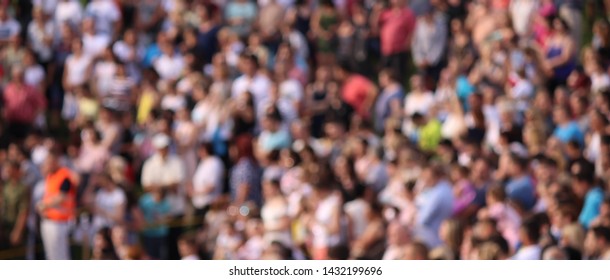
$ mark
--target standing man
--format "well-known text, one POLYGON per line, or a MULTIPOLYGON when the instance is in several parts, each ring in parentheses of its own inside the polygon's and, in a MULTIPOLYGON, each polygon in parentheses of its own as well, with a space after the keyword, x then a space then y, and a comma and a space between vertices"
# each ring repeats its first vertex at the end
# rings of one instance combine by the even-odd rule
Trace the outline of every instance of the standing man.
POLYGON ((390 0, 390 7, 384 7, 380 4, 376 4, 373 9, 371 20, 371 25, 373 29, 379 32, 381 47, 381 51, 383 66, 390 68, 401 77, 405 77, 410 54, 411 38, 413 34, 416 22, 416 17, 412 10, 408 7, 406 0, 390 0))
POLYGON ((67 168, 60 166, 59 161, 59 154, 54 151, 49 154, 43 165, 44 174, 48 174, 45 181, 45 192, 42 201, 38 204, 37 208, 42 217, 41 228, 41 233, 47 259, 50 260, 70 260, 70 248, 69 239, 71 224, 75 217, 76 211, 76 185, 71 171, 67 168))
MULTIPOLYGON (((152 140, 152 144, 156 150, 155 154, 145 161, 142 172, 141 182, 145 191, 160 190, 167 192, 167 199, 170 205, 170 214, 172 217, 169 222, 181 223, 184 214, 186 201, 186 193, 183 187, 184 177, 185 177, 184 166, 180 158, 174 154, 170 153, 170 148, 171 138, 165 134, 161 133, 154 136, 152 140)), ((169 259, 179 259, 177 244, 177 240, 181 233, 181 227, 176 226, 170 228, 168 240, 169 259)))

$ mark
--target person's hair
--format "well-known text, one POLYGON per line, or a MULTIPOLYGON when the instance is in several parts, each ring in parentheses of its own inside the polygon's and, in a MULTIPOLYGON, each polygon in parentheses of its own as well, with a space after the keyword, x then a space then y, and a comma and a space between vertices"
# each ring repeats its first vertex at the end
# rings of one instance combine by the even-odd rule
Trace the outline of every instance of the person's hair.
POLYGON ((449 247, 454 255, 458 255, 460 251, 461 246, 464 239, 464 228, 462 224, 459 220, 453 219, 445 220, 445 224, 447 228, 447 236, 445 241, 447 246, 449 247))
POLYGON ((505 190, 503 186, 499 185, 496 184, 496 185, 491 186, 488 191, 487 195, 492 198, 500 202, 502 202, 506 201, 507 196, 505 190))
POLYGON ((103 260, 117 260, 118 258, 114 245, 112 241, 111 229, 108 227, 104 227, 97 232, 97 235, 99 235, 103 238, 105 246, 102 249, 100 258, 103 260))
POLYGON ((178 241, 183 243, 192 248, 195 249, 197 246, 196 236, 194 232, 187 232, 185 233, 184 233, 179 237, 178 241))
POLYGON ((407 249, 408 248, 412 249, 415 256, 415 257, 420 258, 425 260, 428 259, 429 253, 429 249, 423 242, 417 241, 415 241, 407 245, 407 249))
POLYGON ((579 224, 575 223, 566 226, 562 229, 561 233, 562 237, 566 238, 568 243, 567 246, 582 252, 586 235, 584 230, 579 224))
POLYGON ((528 217, 522 221, 521 228, 531 243, 538 243, 539 240, 541 236, 540 229, 540 225, 538 220, 534 217, 530 216, 531 217, 528 217))
POLYGON ((498 260, 502 259, 502 251, 499 245, 493 242, 484 242, 481 244, 477 246, 478 258, 480 260, 498 260))
POLYGON ((556 20, 558 20, 559 21, 561 25, 564 30, 564 32, 569 33, 571 31, 569 26, 566 20, 561 17, 556 17, 552 19, 552 23, 553 22, 556 20))
POLYGON ((328 255, 329 259, 334 260, 346 260, 349 258, 350 254, 350 248, 345 245, 335 245, 337 246, 333 246, 329 247, 328 251, 328 255))
POLYGON ((205 151, 208 155, 212 155, 214 150, 213 147, 212 143, 207 142, 203 142, 199 144, 199 149, 205 151))
POLYGON ((256 69, 260 68, 259 58, 253 53, 248 51, 244 51, 240 56, 241 58, 253 63, 256 69))
POLYGON ((515 153, 510 153, 510 158, 511 162, 518 166, 520 169, 525 170, 526 170, 529 163, 528 159, 524 157, 522 157, 515 153))
POLYGON ((254 154, 253 149, 253 143, 252 145, 253 138, 249 135, 245 134, 237 137, 234 141, 234 146, 237 150, 237 157, 238 159, 245 158, 253 158, 254 154))
POLYGON ((608 227, 602 226, 598 226, 591 229, 591 230, 594 235, 596 239, 603 239, 606 243, 610 243, 610 228, 608 227))
POLYGON ((568 260, 568 255, 565 250, 557 246, 550 246, 546 248, 545 248, 542 253, 542 259, 545 260, 568 260))
POLYGON ((388 79, 394 82, 396 82, 400 79, 398 74, 393 69, 389 68, 385 68, 380 71, 380 75, 385 75, 389 78, 388 79))

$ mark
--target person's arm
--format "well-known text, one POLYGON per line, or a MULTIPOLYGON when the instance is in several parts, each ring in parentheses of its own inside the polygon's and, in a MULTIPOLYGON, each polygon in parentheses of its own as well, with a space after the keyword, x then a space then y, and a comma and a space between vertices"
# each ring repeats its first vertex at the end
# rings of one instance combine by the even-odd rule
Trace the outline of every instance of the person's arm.
POLYGON ((383 11, 384 8, 382 3, 378 2, 374 4, 373 9, 371 13, 370 20, 369 19, 370 31, 372 36, 379 35, 380 28, 382 24, 381 21, 381 15, 383 11))
POLYGON ((369 89, 362 107, 362 108, 366 111, 361 113, 366 113, 367 117, 369 115, 371 111, 378 94, 378 91, 376 87, 372 84, 369 87, 369 89))
POLYGON ((238 186, 235 197, 234 205, 241 205, 245 203, 247 201, 251 186, 246 182, 241 182, 238 186))
POLYGON ((70 64, 68 63, 69 59, 69 57, 66 61, 64 70, 62 76, 62 85, 65 92, 70 92, 71 90, 71 86, 68 81, 68 74, 70 70, 70 64))
POLYGON ((400 98, 395 98, 390 101, 390 117, 396 119, 401 119, 403 111, 400 98))
POLYGON ((65 179, 62 183, 60 187, 60 193, 54 197, 48 202, 41 202, 38 206, 38 210, 42 212, 43 211, 49 208, 54 208, 66 201, 67 197, 67 193, 73 188, 72 184, 69 179, 65 179))
POLYGON ((19 210, 16 222, 14 227, 11 233, 11 242, 14 246, 21 243, 27 219, 29 213, 30 201, 30 196, 29 191, 21 200, 19 203, 19 210))

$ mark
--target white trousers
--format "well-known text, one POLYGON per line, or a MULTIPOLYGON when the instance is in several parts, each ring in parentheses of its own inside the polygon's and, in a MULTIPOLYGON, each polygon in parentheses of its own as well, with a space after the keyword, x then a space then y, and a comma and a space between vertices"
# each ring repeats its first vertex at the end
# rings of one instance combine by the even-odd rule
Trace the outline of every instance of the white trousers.
POLYGON ((71 223, 67 222, 59 222, 46 219, 41 220, 41 235, 47 260, 70 260, 70 249, 69 238, 71 223))

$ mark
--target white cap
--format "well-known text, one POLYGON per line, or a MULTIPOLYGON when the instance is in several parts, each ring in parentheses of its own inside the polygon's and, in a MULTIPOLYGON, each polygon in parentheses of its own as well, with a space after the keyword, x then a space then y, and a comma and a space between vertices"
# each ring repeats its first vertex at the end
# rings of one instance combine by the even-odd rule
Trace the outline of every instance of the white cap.
POLYGON ((165 134, 161 133, 156 135, 155 135, 152 140, 152 142, 153 146, 157 149, 162 149, 168 147, 170 143, 170 138, 165 134))

